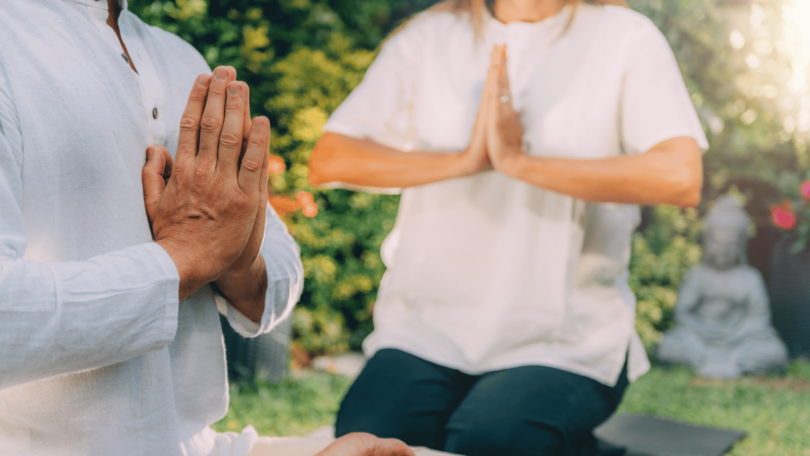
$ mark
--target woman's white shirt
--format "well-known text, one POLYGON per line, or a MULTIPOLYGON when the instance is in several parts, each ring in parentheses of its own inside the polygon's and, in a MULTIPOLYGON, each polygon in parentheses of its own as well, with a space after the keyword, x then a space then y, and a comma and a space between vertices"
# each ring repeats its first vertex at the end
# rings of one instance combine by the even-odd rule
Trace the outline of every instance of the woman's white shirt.
MULTIPOLYGON (((368 357, 381 348, 398 348, 433 362, 474 374, 523 365, 545 365, 587 376, 610 386, 616 383, 628 353, 629 378, 636 379, 650 367, 643 347, 634 329, 635 299, 627 284, 632 233, 640 219, 637 205, 585 203, 491 171, 404 190, 395 227, 383 245, 382 256, 388 268, 374 310, 375 330, 363 344, 368 357)), ((466 147, 471 136, 493 44, 507 44, 512 99, 524 130, 523 147, 529 154, 589 159, 643 153, 664 140, 685 136, 694 138, 703 150, 709 147, 671 50, 659 30, 645 17, 627 8, 581 4, 567 32, 570 8, 542 22, 503 24, 486 13, 483 36, 476 42, 468 14, 425 11, 387 42, 360 84, 334 113, 323 130, 355 137, 368 138, 400 149, 457 152, 466 147)))

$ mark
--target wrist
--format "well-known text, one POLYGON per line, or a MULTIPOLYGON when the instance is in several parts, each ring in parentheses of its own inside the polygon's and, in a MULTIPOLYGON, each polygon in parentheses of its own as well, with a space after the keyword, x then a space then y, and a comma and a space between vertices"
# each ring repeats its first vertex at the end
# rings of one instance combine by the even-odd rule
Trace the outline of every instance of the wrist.
POLYGON ((264 312, 264 305, 268 282, 264 259, 259 255, 252 265, 244 272, 237 273, 227 272, 211 283, 216 291, 225 298, 245 316, 255 322, 259 322, 264 312))
POLYGON ((267 282, 266 270, 263 258, 260 254, 246 271, 234 272, 226 272, 213 281, 223 296, 232 301, 237 300, 255 300, 260 296, 263 303, 267 282))
POLYGON ((454 162, 452 178, 465 177, 470 175, 475 172, 473 161, 471 159, 471 152, 468 148, 452 155, 454 162))
POLYGON ((215 280, 218 282, 223 281, 242 281, 247 280, 248 277, 255 277, 259 270, 264 271, 264 262, 261 254, 258 254, 252 263, 247 268, 239 269, 234 268, 234 265, 227 269, 220 277, 215 280))
POLYGON ((463 150, 453 155, 456 161, 454 175, 451 177, 466 177, 488 169, 492 169, 492 165, 485 151, 480 151, 474 150, 470 147, 468 147, 463 150))
POLYGON ((169 239, 163 239, 155 242, 165 250, 172 260, 177 270, 180 281, 179 290, 179 299, 183 300, 202 286, 211 280, 211 275, 199 266, 206 263, 193 257, 185 246, 177 245, 169 239))
POLYGON ((521 179, 523 169, 525 168, 525 162, 527 157, 521 149, 509 153, 502 157, 494 164, 496 169, 503 174, 514 179, 521 179))

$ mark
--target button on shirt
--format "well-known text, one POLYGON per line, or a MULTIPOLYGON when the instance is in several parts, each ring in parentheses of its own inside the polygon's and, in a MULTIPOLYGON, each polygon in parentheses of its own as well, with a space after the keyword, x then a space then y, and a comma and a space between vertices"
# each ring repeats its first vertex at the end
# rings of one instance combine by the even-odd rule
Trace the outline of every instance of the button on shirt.
POLYGON ((245 455, 255 432, 231 446, 240 436, 215 434, 208 426, 225 415, 229 402, 220 312, 240 334, 251 337, 268 331, 289 314, 301 291, 303 278, 298 249, 279 218, 269 209, 265 237, 261 252, 267 266, 268 284, 264 314, 258 324, 248 320, 207 285, 178 304, 179 277, 173 261, 153 240, 144 207, 141 174, 147 146, 161 144, 175 154, 180 118, 195 77, 211 70, 193 47, 165 31, 145 25, 124 7, 118 23, 137 73, 121 58, 122 46, 106 22, 106 1, 0 0, 0 190, 0 453, 4 455, 245 455))
MULTIPOLYGON (((608 385, 615 385, 629 351, 629 378, 635 379, 650 367, 640 340, 634 330, 635 299, 626 282, 632 234, 640 218, 636 205, 590 204, 491 171, 403 190, 397 221, 381 250, 388 269, 382 282, 374 312, 375 330, 363 344, 368 356, 382 348, 398 348, 433 362, 474 374, 524 365, 545 365, 587 376, 608 385)), ((666 39, 648 19, 626 8, 581 3, 569 29, 570 6, 555 16, 537 23, 502 23, 485 12, 483 36, 476 42, 468 14, 425 11, 386 43, 361 83, 331 117, 323 130, 374 140, 396 148, 456 152, 464 149, 470 140, 493 44, 507 44, 512 100, 524 131, 523 149, 531 155, 591 159, 644 152, 666 139, 683 136, 693 137, 704 150, 708 144, 666 39)))

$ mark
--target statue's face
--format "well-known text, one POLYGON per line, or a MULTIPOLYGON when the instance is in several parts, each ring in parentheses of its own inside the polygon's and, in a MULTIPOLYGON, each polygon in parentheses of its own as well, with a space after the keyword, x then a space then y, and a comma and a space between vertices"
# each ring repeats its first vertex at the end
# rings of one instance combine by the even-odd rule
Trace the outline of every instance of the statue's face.
POLYGON ((747 237, 737 229, 732 228, 712 227, 707 227, 704 233, 704 262, 708 265, 716 269, 723 270, 728 269, 739 264, 742 257, 742 248, 744 248, 747 237))

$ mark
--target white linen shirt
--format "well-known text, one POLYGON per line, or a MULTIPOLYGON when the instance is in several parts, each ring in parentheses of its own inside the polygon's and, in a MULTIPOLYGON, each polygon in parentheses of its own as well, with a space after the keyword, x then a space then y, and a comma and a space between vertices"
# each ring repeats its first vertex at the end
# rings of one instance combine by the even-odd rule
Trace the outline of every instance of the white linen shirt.
POLYGON ((176 36, 146 25, 125 9, 121 14, 118 26, 138 73, 131 71, 115 34, 105 23, 107 2, 88 0, 0 0, 0 231, 0 453, 4 455, 245 455, 256 435, 251 427, 243 437, 216 433, 208 427, 226 414, 228 403, 226 364, 218 307, 237 331, 248 338, 268 331, 289 314, 302 289, 303 275, 297 246, 271 208, 261 253, 267 266, 268 288, 261 324, 253 323, 220 298, 207 285, 178 304, 179 276, 171 257, 153 240, 144 207, 141 174, 147 146, 159 144, 176 153, 180 117, 195 77, 211 71, 197 51, 176 36))
MULTIPOLYGON (((368 357, 381 348, 397 348, 439 364, 474 374, 525 365, 543 365, 567 370, 612 386, 617 382, 629 349, 628 369, 631 381, 650 368, 641 342, 634 330, 635 299, 627 284, 631 236, 640 219, 637 205, 590 204, 490 171, 403 190, 396 224, 381 250, 387 267, 374 310, 375 331, 363 343, 368 357)), ((528 154, 588 159, 643 153, 664 140, 682 136, 693 137, 704 150, 708 145, 672 53, 664 37, 647 18, 627 8, 582 3, 566 32, 571 7, 542 22, 503 24, 485 12, 483 36, 477 44, 467 13, 424 12, 388 41, 358 87, 332 115, 323 130, 355 137, 369 138, 396 148, 456 152, 465 149, 471 136, 493 44, 507 44, 512 99, 524 131, 523 145, 528 154)))

